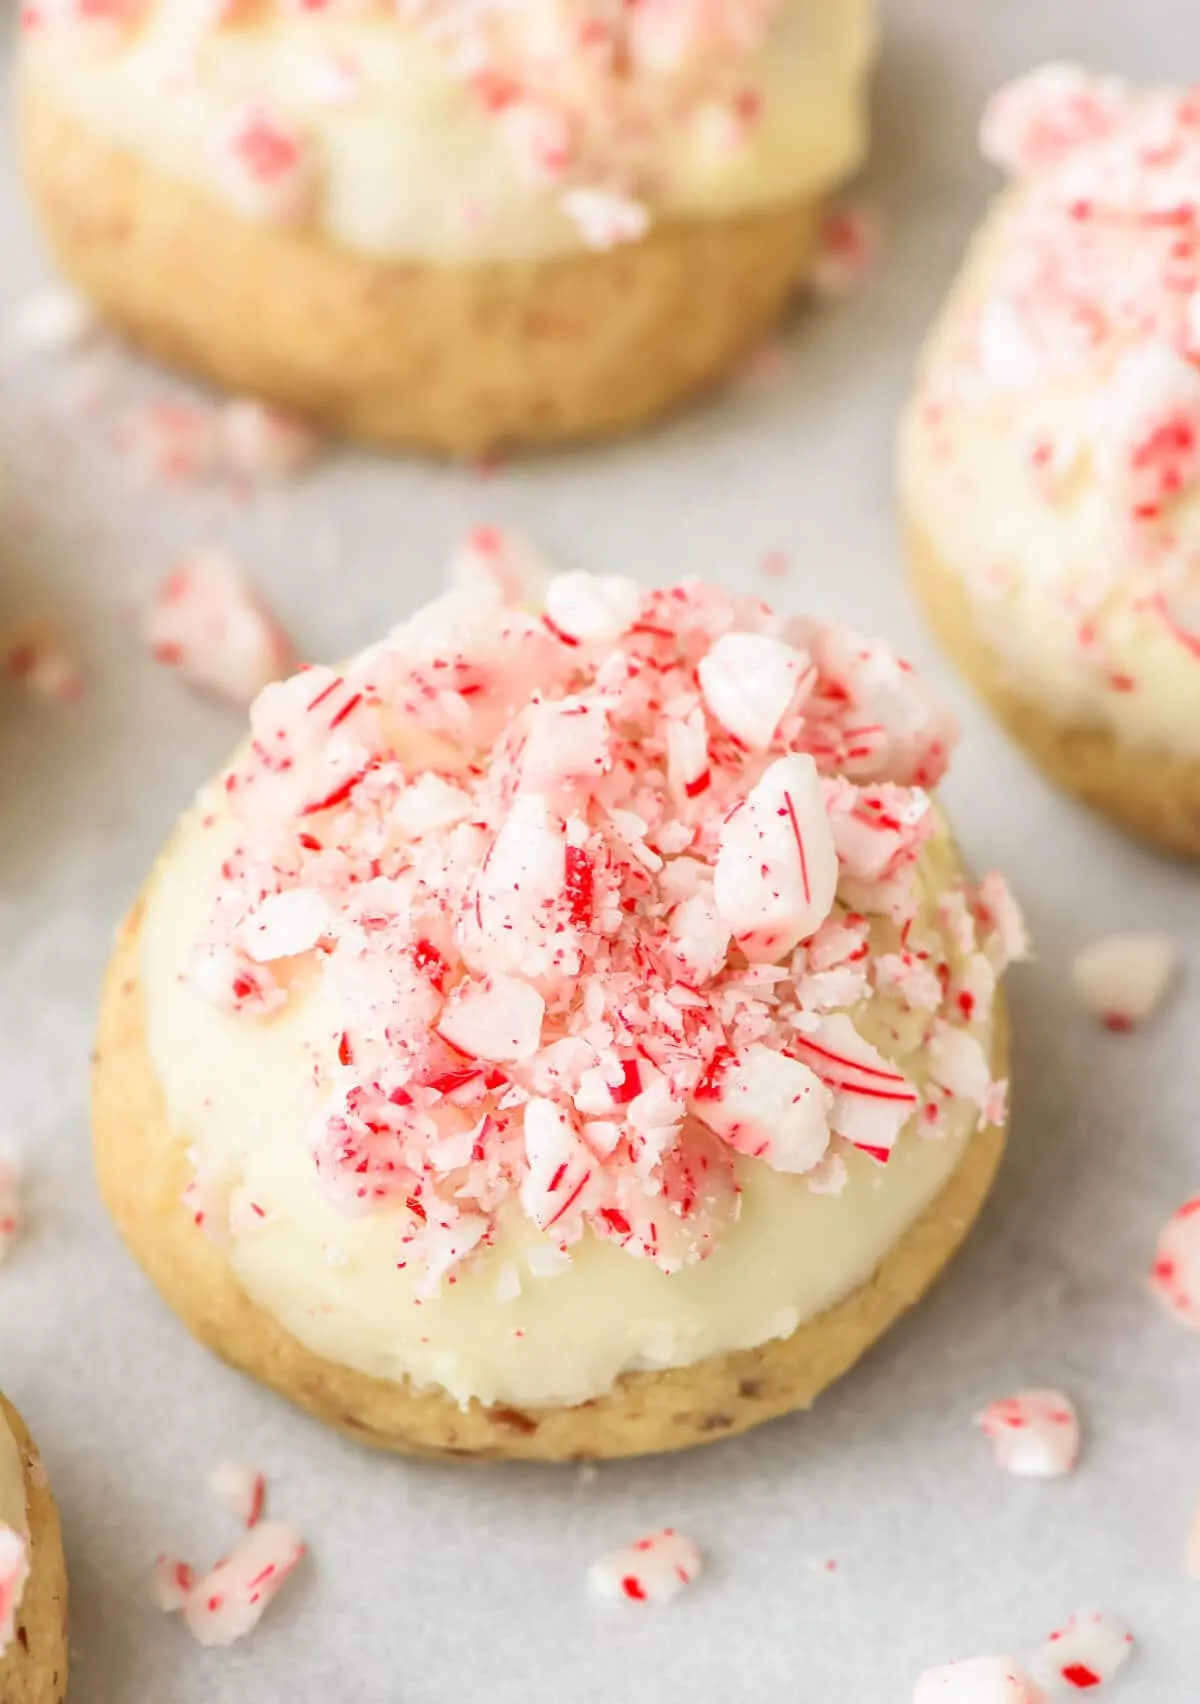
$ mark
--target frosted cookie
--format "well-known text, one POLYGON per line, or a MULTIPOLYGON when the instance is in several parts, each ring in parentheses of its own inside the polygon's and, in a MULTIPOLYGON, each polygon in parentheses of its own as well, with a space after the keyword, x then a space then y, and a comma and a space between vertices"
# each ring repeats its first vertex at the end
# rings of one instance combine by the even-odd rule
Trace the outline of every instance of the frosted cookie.
POLYGON ((547 0, 536 6, 463 6, 455 0, 333 0, 301 7, 281 0, 239 0, 219 6, 164 0, 49 0, 23 8, 22 123, 29 186, 63 268, 136 342, 219 383, 301 411, 337 430, 386 443, 455 453, 619 431, 668 409, 732 369, 815 264, 820 211, 831 189, 860 163, 866 144, 864 86, 873 37, 870 0, 677 0, 633 9, 614 0, 547 0))
POLYGON ((984 148, 1015 180, 987 220, 925 354, 915 401, 903 427, 900 482, 917 583, 938 633, 986 700, 1052 778, 1127 828, 1170 851, 1200 855, 1200 187, 1200 100, 1167 89, 1143 92, 1066 67, 1048 67, 997 95, 983 126, 984 148))
POLYGON ((122 932, 104 994, 93 1107, 100 1186, 125 1239, 173 1307, 219 1353, 346 1431, 388 1448, 560 1459, 665 1450, 713 1439, 808 1404, 921 1295, 956 1249, 984 1200, 1002 1151, 1006 1038, 996 976, 1023 944, 1019 918, 998 876, 972 886, 929 792, 948 762, 954 732, 908 667, 875 642, 695 582, 649 592, 627 579, 568 574, 549 581, 543 616, 504 602, 499 588, 450 592, 338 672, 314 667, 260 695, 246 745, 180 824, 122 932))
POLYGON ((68 1664, 67 1637, 67 1580, 57 1513, 41 1461, 18 1414, 0 1394, 0 1699, 5 1704, 58 1704, 65 1694, 68 1664))

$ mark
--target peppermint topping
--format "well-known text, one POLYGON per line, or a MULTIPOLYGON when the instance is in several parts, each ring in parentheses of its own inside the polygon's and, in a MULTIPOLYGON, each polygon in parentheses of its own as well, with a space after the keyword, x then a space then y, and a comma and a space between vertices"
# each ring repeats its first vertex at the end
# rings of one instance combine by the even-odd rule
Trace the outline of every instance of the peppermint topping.
POLYGON ((664 1528, 600 1558, 589 1567, 588 1588, 595 1597, 638 1603, 660 1603, 670 1601, 696 1579, 702 1568, 702 1558, 696 1544, 671 1528, 664 1528))
POLYGON ((918 1680, 913 1696, 913 1704, 1050 1704, 1047 1695, 1014 1659, 1007 1657, 983 1657, 948 1664, 925 1672, 918 1680))
POLYGON ((267 1491, 263 1474, 240 1463, 221 1462, 210 1475, 210 1489, 247 1530, 234 1548, 205 1574, 199 1577, 190 1564, 170 1555, 160 1555, 155 1562, 153 1586, 155 1604, 165 1613, 179 1613, 197 1642, 207 1646, 228 1646, 252 1630, 307 1551, 296 1531, 283 1523, 263 1519, 267 1491))
POLYGON ((997 1466, 1017 1476, 1047 1478, 1062 1476, 1074 1470, 1079 1459, 1080 1423, 1072 1402, 1060 1392, 1049 1390, 1031 1390, 993 1402, 976 1417, 976 1423, 992 1442, 997 1466))
MULTIPOLYGON (((498 1214, 510 1205, 544 1233, 557 1260, 588 1231, 669 1272, 707 1255, 738 1209, 740 1164, 757 1161, 834 1193, 847 1176, 842 1150, 855 1146, 883 1165, 913 1114, 930 1127, 958 1101, 984 1121, 1004 1111, 985 1053, 996 974, 1024 942, 1006 889, 993 877, 976 889, 925 868, 926 846, 941 833, 928 790, 945 768, 953 732, 913 674, 874 644, 697 583, 650 592, 627 580, 565 575, 548 582, 544 617, 522 607, 524 552, 474 535, 466 590, 452 591, 339 672, 314 667, 265 690, 252 708, 250 741, 223 783, 236 837, 190 971, 194 991, 246 1022, 266 1022, 320 988, 329 1027, 313 1061, 316 1110, 306 1135, 318 1186, 341 1211, 392 1216, 400 1258, 429 1290, 494 1241, 498 1214), (957 1039, 963 1057, 920 1082, 935 1044, 948 1059, 957 1039), (920 997, 895 1001, 898 960, 920 997), (738 682, 739 661, 760 677, 752 694, 738 682)), ((193 1210, 208 1235, 225 1233, 220 1195, 196 1181, 193 1210)))
POLYGON ((155 660, 176 669, 192 684, 238 704, 247 705, 266 684, 283 676, 295 664, 290 642, 236 564, 215 550, 205 550, 180 563, 162 582, 143 625, 146 642, 155 660))
POLYGON ((1135 695, 1153 683, 1141 673, 1133 642, 1150 643, 1156 654, 1185 665, 1200 658, 1200 631, 1193 620, 1200 594, 1200 561, 1191 538, 1190 501, 1200 489, 1200 108, 1196 90, 1145 89, 1057 64, 1034 72, 997 94, 982 121, 983 150, 1018 181, 991 221, 986 256, 970 268, 968 286, 923 380, 918 427, 941 478, 952 488, 959 472, 973 485, 979 444, 999 433, 1021 459, 1030 509, 1063 531, 1039 565, 1039 587, 1017 585, 1028 546, 996 539, 996 558, 978 563, 980 596, 1025 592, 1049 601, 1071 663, 1104 694, 1135 695))
POLYGON ((1077 953, 1072 966, 1072 978, 1077 995, 1083 1006, 1109 1029, 1119 1033, 1129 1032, 1152 1015, 1163 999, 1176 972, 1180 956, 1173 942, 1166 937, 1141 934, 1103 936, 1077 953))
MULTIPOLYGON (((704 4, 597 5, 594 0, 542 0, 536 7, 427 0, 214 0, 195 7, 189 47, 174 75, 188 80, 208 34, 218 35, 260 18, 285 24, 298 11, 315 20, 373 19, 380 29, 421 35, 441 57, 447 81, 458 86, 470 111, 489 121, 518 178, 545 189, 588 247, 604 250, 643 237, 653 216, 646 196, 661 190, 664 161, 680 132, 717 170, 735 166, 759 133, 766 101, 753 66, 781 9, 782 0, 704 0, 704 4)), ((310 217, 320 191, 323 164, 305 101, 265 87, 222 118, 209 142, 214 179, 241 214, 252 218, 289 223, 310 217)), ((31 37, 49 34, 82 52, 115 52, 135 39, 145 0, 25 0, 21 25, 31 37)), ((354 54, 313 32, 297 87, 322 106, 354 107, 370 93, 370 82, 354 54)), ((457 215, 478 220, 480 209, 469 205, 457 215)))
POLYGON ((1132 1655, 1134 1644, 1133 1635, 1112 1618, 1100 1613, 1072 1615, 1065 1625, 1050 1634, 1042 1646, 1035 1663, 1036 1670, 1049 1684, 1063 1686, 1074 1691, 1090 1691, 1112 1679, 1132 1655))

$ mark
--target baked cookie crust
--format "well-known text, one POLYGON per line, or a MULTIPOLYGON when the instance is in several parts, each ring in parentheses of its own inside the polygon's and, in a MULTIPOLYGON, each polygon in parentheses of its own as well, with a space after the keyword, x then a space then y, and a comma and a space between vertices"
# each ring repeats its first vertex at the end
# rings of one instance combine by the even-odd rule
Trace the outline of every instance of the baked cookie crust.
POLYGON ((66 1692, 68 1669, 68 1618, 67 1577, 57 1510, 32 1440, 18 1412, 0 1394, 0 1418, 7 1423, 22 1456, 31 1551, 31 1571, 17 1615, 15 1638, 0 1660, 0 1704, 59 1704, 66 1692))
MULTIPOLYGON (((984 1203, 1002 1157, 1006 1130, 995 1126, 977 1133, 937 1199, 886 1257, 872 1279, 836 1306, 801 1325, 790 1337, 674 1370, 626 1373, 605 1396, 571 1408, 461 1407, 444 1393, 371 1377, 313 1354, 244 1293, 222 1251, 197 1228, 181 1200, 190 1177, 185 1133, 173 1132, 148 1053, 139 969, 140 901, 121 930, 104 989, 93 1082, 94 1147, 101 1192, 129 1248, 165 1299, 197 1338, 225 1359, 351 1437, 394 1451, 437 1457, 573 1461, 666 1452, 731 1436, 789 1412, 808 1407, 926 1292, 959 1247, 984 1203)), ((1007 1027, 1000 995, 993 1071, 1006 1074, 1007 1027)))
POLYGON ((63 270, 127 338, 166 362, 224 387, 297 411, 335 433, 385 446, 457 456, 619 434, 669 412, 735 370, 809 274, 816 253, 820 206, 799 199, 731 219, 666 223, 643 240, 623 247, 529 263, 444 266, 371 257, 325 241, 318 232, 248 222, 216 200, 96 138, 29 81, 21 93, 20 123, 26 178, 52 250, 63 270))
POLYGON ((911 514, 905 523, 914 584, 935 634, 965 677, 1011 735, 1051 780, 1129 833, 1170 854, 1200 859, 1200 761, 1171 753, 1125 745, 1103 726, 1067 722, 1015 686, 1001 659, 983 638, 967 590, 911 514))

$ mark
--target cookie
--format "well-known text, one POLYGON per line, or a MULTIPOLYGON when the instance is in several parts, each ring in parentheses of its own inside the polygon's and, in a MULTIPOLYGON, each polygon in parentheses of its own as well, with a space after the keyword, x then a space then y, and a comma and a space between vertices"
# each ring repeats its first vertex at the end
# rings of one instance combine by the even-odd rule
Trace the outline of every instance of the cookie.
POLYGON ((0 1394, 0 1698, 7 1704, 59 1704, 65 1694, 68 1670, 67 1577, 56 1507, 37 1451, 17 1411, 0 1394))
POLYGON ((95 1145, 102 1192, 129 1247, 196 1335, 234 1363, 354 1436, 403 1451, 539 1459, 637 1454, 713 1440, 809 1403, 921 1295, 957 1247, 985 1197, 1004 1144, 1006 1046, 997 975, 1025 946, 1018 914, 998 876, 971 883, 929 792, 948 760, 954 730, 907 665, 859 636, 694 583, 650 593, 619 577, 551 579, 543 617, 483 584, 448 594, 338 671, 311 669, 259 697, 248 743, 182 822, 122 933, 104 993, 94 1090, 95 1145))
POLYGON ((865 150, 863 85, 871 38, 867 0, 768 0, 755 19, 745 7, 693 9, 667 59, 644 14, 629 13, 602 45, 581 29, 574 0, 557 0, 553 50, 516 11, 398 16, 395 7, 301 16, 293 6, 244 6, 204 25, 162 0, 105 27, 39 18, 26 27, 21 128, 28 185, 62 268, 130 338, 173 364, 378 444, 459 455, 622 432, 672 409, 734 370, 812 270, 823 203, 865 150), (462 75, 464 54, 484 70, 462 75))
POLYGON ((1065 67, 1049 67, 1000 92, 984 120, 984 146, 1015 180, 987 219, 927 348, 901 442, 900 489, 917 585, 935 630, 972 684, 1051 778, 1121 826, 1166 851, 1200 855, 1200 340, 1200 251, 1191 226, 1200 157, 1192 94, 1146 91, 1065 67))

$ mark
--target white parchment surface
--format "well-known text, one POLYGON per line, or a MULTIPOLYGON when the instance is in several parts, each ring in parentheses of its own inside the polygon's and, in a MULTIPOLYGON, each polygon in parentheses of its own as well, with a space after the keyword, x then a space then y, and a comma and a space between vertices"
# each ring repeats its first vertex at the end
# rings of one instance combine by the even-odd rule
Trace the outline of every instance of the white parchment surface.
MULTIPOLYGON (((1141 77, 1200 75, 1200 21, 1194 0, 892 0, 878 93, 878 144, 871 182, 890 227, 885 262, 857 297, 796 319, 782 374, 631 444, 479 473, 340 454, 306 483, 241 502, 220 491, 143 491, 113 444, 115 397, 162 393, 163 380, 125 366, 82 414, 61 364, 4 358, 0 371, 0 611, 57 610, 87 663, 83 703, 57 712, 5 692, 0 709, 0 1142, 24 1153, 30 1175, 28 1232, 0 1273, 0 1382, 27 1413, 49 1463, 65 1522, 73 1599, 73 1704, 741 1704, 906 1704, 926 1663, 1002 1649, 1024 1654, 1070 1611, 1104 1606, 1129 1623, 1140 1647, 1112 1695, 1128 1704, 1193 1704, 1200 1696, 1200 1585, 1182 1572, 1183 1535, 1200 1487, 1200 1344, 1149 1302, 1141 1284, 1161 1221, 1200 1184, 1200 875, 1137 850, 1049 790, 963 694, 926 635, 902 575, 891 500, 891 439, 916 350, 990 188, 972 145, 976 113, 993 83, 1041 58, 1071 56, 1141 77), (116 920, 183 804, 236 738, 239 722, 145 659, 135 633, 136 610, 176 553, 207 541, 230 545, 259 580, 308 656, 333 659, 369 640, 437 589, 450 544, 483 519, 519 524, 569 564, 662 580, 711 575, 887 633, 932 672, 962 711, 967 738, 946 793, 971 859, 1003 866, 1027 907, 1040 958, 1014 975, 1015 1122, 1010 1161, 969 1247, 935 1295, 811 1414, 688 1456, 603 1469, 449 1468, 378 1458, 337 1438, 209 1358, 167 1314, 121 1249, 93 1192, 85 1081, 98 982, 116 920), (150 1564, 162 1548, 206 1564, 234 1535, 204 1485, 219 1457, 243 1457, 268 1471, 274 1513, 301 1526, 313 1556, 252 1638, 230 1652, 205 1652, 150 1604, 150 1564), (1121 1040, 1097 1032, 1069 1000, 1068 963, 1076 945, 1114 926, 1169 930, 1190 956, 1183 990, 1150 1030, 1121 1040), (1085 1461, 1073 1479, 1044 1485, 998 1474, 969 1417, 990 1398, 1043 1382, 1065 1387, 1085 1415, 1085 1461), (594 1555, 663 1522, 692 1533, 710 1558, 702 1583, 665 1609, 614 1609, 587 1602, 583 1574, 594 1555), (788 553, 791 575, 769 583, 758 565, 772 549, 788 553)), ((46 276, 7 140, 0 151, 0 311, 46 276)))

